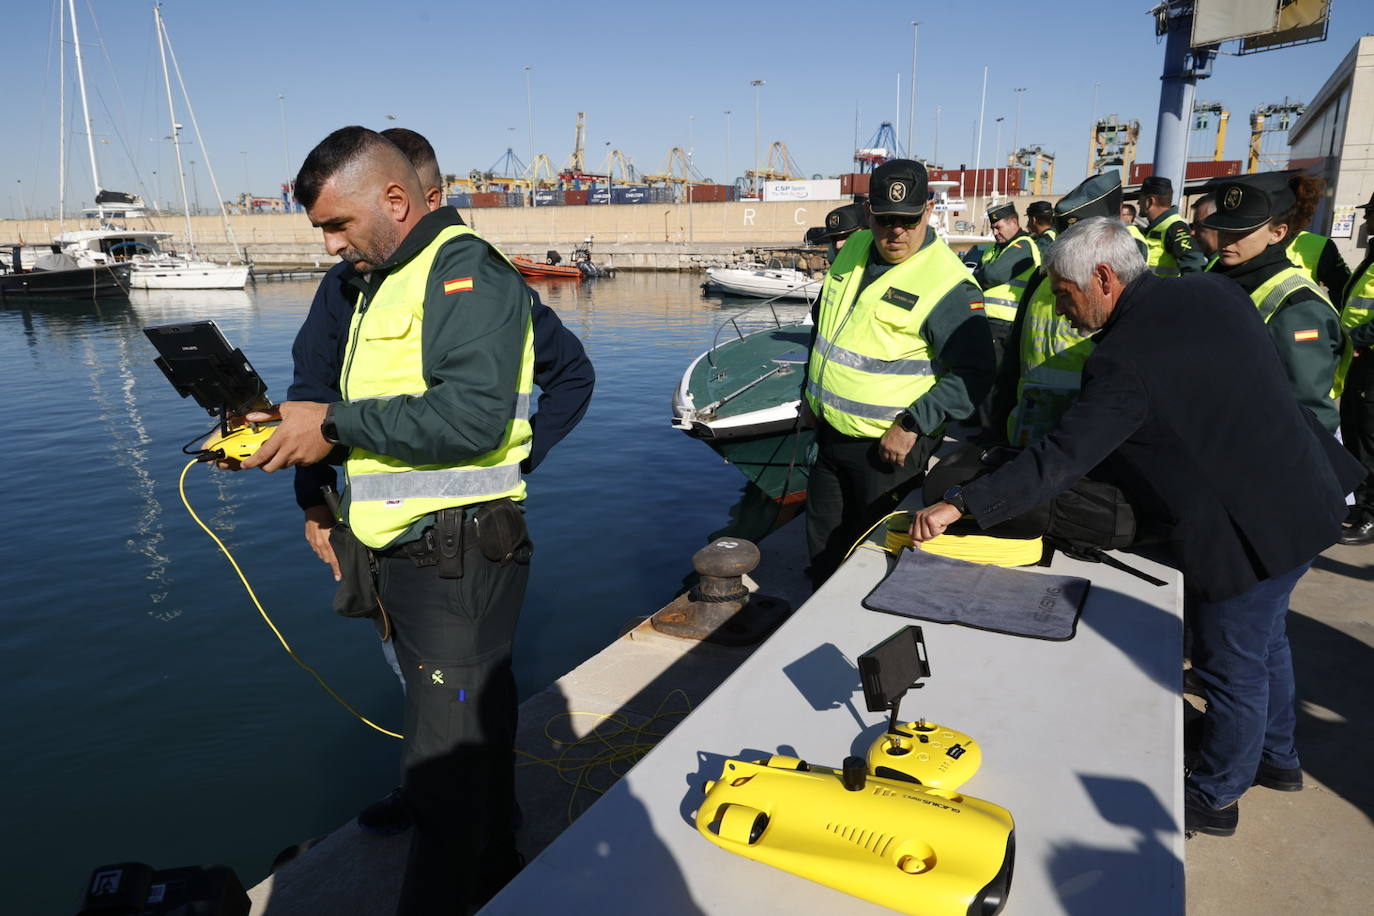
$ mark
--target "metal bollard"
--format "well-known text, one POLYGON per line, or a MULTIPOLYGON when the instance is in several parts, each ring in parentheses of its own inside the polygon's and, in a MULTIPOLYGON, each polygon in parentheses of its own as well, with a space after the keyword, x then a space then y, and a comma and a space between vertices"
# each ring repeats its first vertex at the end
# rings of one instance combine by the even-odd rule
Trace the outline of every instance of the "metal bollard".
POLYGON ((692 560, 694 568, 700 577, 698 584, 651 617, 650 622, 655 630, 666 635, 730 646, 745 646, 759 642, 781 623, 791 611, 790 605, 778 598, 750 594, 741 577, 757 568, 760 558, 758 547, 746 539, 720 538, 695 553, 692 560))

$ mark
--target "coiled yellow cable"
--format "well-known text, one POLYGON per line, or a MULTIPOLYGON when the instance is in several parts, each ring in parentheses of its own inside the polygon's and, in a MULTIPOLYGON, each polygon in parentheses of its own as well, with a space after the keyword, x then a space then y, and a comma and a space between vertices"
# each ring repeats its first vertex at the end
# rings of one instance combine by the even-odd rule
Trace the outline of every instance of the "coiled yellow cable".
POLYGON ((288 654, 301 668, 310 673, 330 696, 361 721, 382 734, 399 739, 404 737, 375 723, 359 712, 336 692, 315 669, 300 659, 265 610, 242 570, 223 541, 205 524, 193 509, 186 495, 185 482, 190 469, 199 460, 191 460, 181 472, 178 484, 181 499, 189 514, 201 529, 205 531, 224 554, 245 588, 250 598, 260 614, 288 654))

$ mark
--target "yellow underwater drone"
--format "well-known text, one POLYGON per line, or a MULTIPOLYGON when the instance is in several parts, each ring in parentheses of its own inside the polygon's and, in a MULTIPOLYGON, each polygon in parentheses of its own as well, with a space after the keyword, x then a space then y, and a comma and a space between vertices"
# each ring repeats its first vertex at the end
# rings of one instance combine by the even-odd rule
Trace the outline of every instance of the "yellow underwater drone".
POLYGON ((858 659, 868 710, 891 712, 887 731, 871 745, 867 759, 849 756, 839 770, 780 755, 757 761, 726 760, 719 779, 706 783, 695 821, 700 834, 722 849, 773 866, 883 906, 915 916, 993 916, 1002 910, 1009 894, 1014 860, 1014 820, 1007 810, 991 802, 960 794, 957 789, 976 772, 981 761, 981 749, 967 734, 922 721, 897 724, 901 696, 930 672, 920 627, 906 627, 858 659))

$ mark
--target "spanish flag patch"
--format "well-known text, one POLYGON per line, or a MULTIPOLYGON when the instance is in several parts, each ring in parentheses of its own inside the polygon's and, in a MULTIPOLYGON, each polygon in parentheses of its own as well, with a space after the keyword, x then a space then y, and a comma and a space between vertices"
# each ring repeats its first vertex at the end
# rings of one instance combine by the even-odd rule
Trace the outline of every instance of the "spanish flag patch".
POLYGON ((970 302, 969 306, 970 310, 984 310, 985 306, 984 302, 980 300, 976 300, 970 302))
POLYGON ((1317 329, 1310 329, 1309 330, 1295 331, 1293 336, 1295 341, 1317 340, 1319 333, 1317 329))
POLYGON ((464 291, 469 291, 473 289, 473 279, 469 276, 445 281, 443 285, 444 291, 446 295, 464 291))

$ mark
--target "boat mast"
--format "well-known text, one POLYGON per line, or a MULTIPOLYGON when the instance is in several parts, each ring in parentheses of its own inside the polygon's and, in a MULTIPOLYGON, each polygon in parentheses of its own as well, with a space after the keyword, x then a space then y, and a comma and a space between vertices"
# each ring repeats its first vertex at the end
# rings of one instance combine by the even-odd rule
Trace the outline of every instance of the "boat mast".
POLYGON ((153 10, 164 80, 171 132, 175 155, 182 199, 187 241, 190 255, 195 257, 195 246, 189 210, 189 204, 181 155, 179 139, 180 127, 176 120, 166 57, 164 25, 160 15, 160 4, 155 4, 153 10))
POLYGON ((73 45, 84 118, 86 126, 87 143, 96 195, 96 206, 98 218, 103 218, 103 209, 98 199, 101 193, 101 189, 94 147, 93 126, 89 113, 83 63, 75 7, 75 0, 68 0, 69 9, 73 31, 73 45))
POLYGON ((65 34, 66 16, 59 8, 59 135, 59 233, 64 232, 65 210, 65 34))
MULTIPOLYGON (((197 140, 200 145, 205 164, 220 211, 226 236, 235 253, 235 257, 240 261, 244 261, 244 254, 236 240, 210 158, 209 152, 201 134, 196 116, 184 83, 174 49, 159 14, 160 33, 178 78, 178 82, 197 140)), ((166 65, 164 59, 164 76, 166 73, 166 65)), ((159 7, 155 4, 155 14, 159 7)), ((167 89, 170 95, 170 82, 167 89)))

